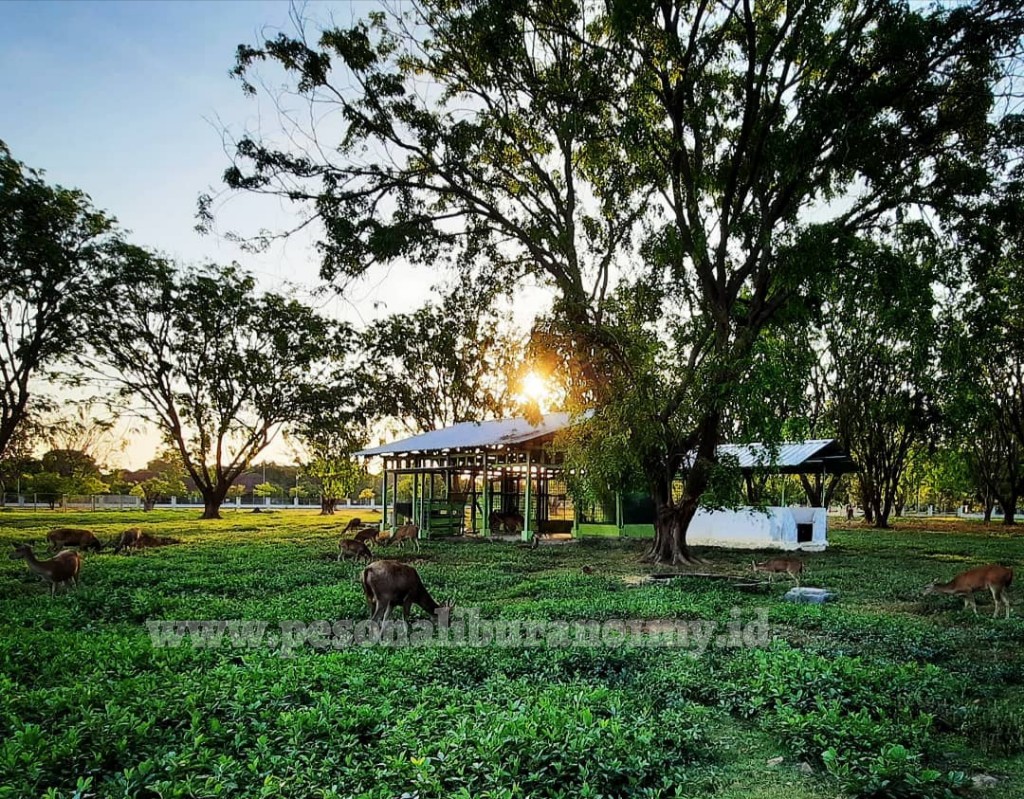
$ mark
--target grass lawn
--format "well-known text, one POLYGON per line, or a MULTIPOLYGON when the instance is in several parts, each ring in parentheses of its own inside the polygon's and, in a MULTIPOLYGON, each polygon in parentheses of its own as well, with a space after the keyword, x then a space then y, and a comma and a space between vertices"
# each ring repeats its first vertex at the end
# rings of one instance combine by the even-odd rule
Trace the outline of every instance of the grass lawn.
MULTIPOLYGON (((367 618, 368 613, 357 578, 362 565, 334 562, 338 534, 348 515, 323 518, 300 510, 261 514, 228 510, 223 521, 200 522, 194 511, 73 513, 9 512, 0 513, 0 546, 31 541, 40 555, 50 526, 86 526, 106 542, 131 525, 183 540, 180 545, 119 557, 107 552, 85 555, 81 589, 53 598, 22 561, 0 560, 0 798, 37 796, 538 797, 926 797, 959 796, 1024 797, 1024 572, 1020 540, 999 527, 930 521, 896 531, 832 530, 828 552, 808 556, 804 583, 835 589, 839 600, 826 606, 798 606, 780 601, 789 584, 783 578, 763 593, 746 593, 724 580, 688 578, 650 584, 638 559, 644 542, 604 540, 530 550, 513 544, 432 541, 396 556, 415 565, 433 595, 490 620, 707 620, 721 631, 766 609, 771 641, 758 647, 719 646, 717 634, 705 652, 651 646, 323 647, 298 643, 282 657, 280 622, 367 618), (920 595, 924 584, 991 561, 1019 567, 1012 619, 991 619, 991 597, 979 595, 981 616, 968 615, 957 598, 920 595), (146 622, 161 620, 266 620, 267 634, 259 646, 154 646, 146 622), (972 787, 978 776, 998 780, 990 787, 972 787)), ((708 550, 714 572, 748 572, 752 553, 708 550)))

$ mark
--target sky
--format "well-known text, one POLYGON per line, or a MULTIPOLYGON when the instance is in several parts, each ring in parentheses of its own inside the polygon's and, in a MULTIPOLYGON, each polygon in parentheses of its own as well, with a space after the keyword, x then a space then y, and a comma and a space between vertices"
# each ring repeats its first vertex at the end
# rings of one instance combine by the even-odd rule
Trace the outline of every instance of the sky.
MULTIPOLYGON (((18 160, 46 172, 47 181, 84 190, 97 206, 115 216, 134 241, 184 262, 237 261, 258 276, 264 288, 280 290, 289 282, 302 294, 318 284, 318 265, 311 235, 299 236, 256 256, 217 235, 200 236, 194 229, 198 194, 221 186, 220 177, 228 163, 222 136, 273 124, 276 115, 270 101, 244 97, 239 82, 229 76, 237 44, 258 42, 261 31, 290 30, 288 0, 7 0, 0 4, 0 137, 18 160)), ((327 313, 356 322, 368 322, 378 315, 419 307, 436 279, 409 267, 357 286, 348 297, 319 298, 315 303, 327 313)), ((296 220, 295 211, 270 198, 236 197, 221 208, 217 220, 220 230, 282 229, 296 220)), ((306 14, 346 25, 380 5, 375 0, 307 3, 306 14)), ((153 431, 134 437, 117 461, 136 469, 147 461, 159 439, 153 431)), ((267 457, 291 461, 290 450, 279 442, 267 450, 267 457)))

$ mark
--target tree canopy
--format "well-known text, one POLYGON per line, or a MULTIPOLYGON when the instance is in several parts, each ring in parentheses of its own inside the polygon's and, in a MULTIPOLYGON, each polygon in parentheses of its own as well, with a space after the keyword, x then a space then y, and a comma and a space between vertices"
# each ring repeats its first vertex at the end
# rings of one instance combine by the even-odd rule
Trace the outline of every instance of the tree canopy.
POLYGON ((102 378, 115 385, 137 413, 160 429, 179 451, 184 468, 204 498, 206 518, 215 518, 231 484, 286 423, 301 416, 306 387, 319 382, 327 372, 339 327, 291 297, 257 292, 254 279, 234 267, 210 266, 180 269, 141 250, 126 251, 109 278, 113 282, 105 307, 104 323, 87 337, 99 360, 102 378))
POLYGON ((653 494, 659 511, 652 557, 664 561, 686 559, 685 531, 714 472, 715 448, 760 336, 815 300, 836 241, 884 224, 903 203, 940 207, 985 190, 994 86, 1023 29, 1020 4, 992 0, 946 8, 873 0, 802 3, 611 2, 601 6, 571 0, 461 3, 432 0, 373 15, 351 27, 278 35, 238 49, 236 71, 246 92, 256 92, 255 72, 268 63, 282 69, 289 89, 322 109, 334 107, 331 123, 293 132, 291 139, 318 143, 306 152, 243 136, 224 178, 231 189, 273 194, 301 204, 322 226, 323 276, 342 285, 381 264, 402 260, 451 267, 475 282, 509 289, 532 281, 550 289, 554 305, 538 322, 536 349, 560 368, 574 407, 594 409, 592 436, 606 436, 653 494), (677 496, 670 485, 685 465, 685 489, 677 496))
POLYGON ((119 238, 114 220, 96 208, 82 191, 47 184, 42 173, 16 160, 6 145, 0 140, 0 329, 0 459, 30 412, 35 380, 42 378, 44 370, 70 358, 79 349, 81 336, 94 324, 98 288, 106 260, 119 238))

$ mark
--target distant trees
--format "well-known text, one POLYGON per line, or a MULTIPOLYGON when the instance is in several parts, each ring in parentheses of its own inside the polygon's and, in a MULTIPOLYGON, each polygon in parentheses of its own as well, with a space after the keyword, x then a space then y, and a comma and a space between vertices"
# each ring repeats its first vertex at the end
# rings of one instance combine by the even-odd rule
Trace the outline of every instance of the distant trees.
POLYGON ((396 314, 367 327, 362 341, 365 365, 358 387, 358 395, 368 416, 393 418, 414 433, 441 428, 463 421, 476 421, 504 416, 513 407, 514 375, 522 363, 523 346, 486 311, 487 298, 475 298, 470 294, 450 293, 437 304, 429 304, 409 314, 396 314))
POLYGON ((0 140, 0 460, 29 412, 36 381, 44 377, 44 371, 73 355, 80 346, 81 336, 94 322, 101 276, 111 251, 118 246, 118 233, 113 219, 93 207, 88 197, 80 191, 47 184, 42 173, 16 160, 6 145, 0 140))
POLYGON ((142 418, 157 426, 176 448, 186 472, 204 499, 204 518, 219 518, 219 509, 235 479, 286 424, 302 416, 300 399, 306 386, 320 382, 338 327, 295 299, 256 291, 255 280, 235 267, 208 266, 181 270, 141 250, 132 249, 110 270, 102 321, 86 336, 98 359, 100 376, 114 386, 142 418))

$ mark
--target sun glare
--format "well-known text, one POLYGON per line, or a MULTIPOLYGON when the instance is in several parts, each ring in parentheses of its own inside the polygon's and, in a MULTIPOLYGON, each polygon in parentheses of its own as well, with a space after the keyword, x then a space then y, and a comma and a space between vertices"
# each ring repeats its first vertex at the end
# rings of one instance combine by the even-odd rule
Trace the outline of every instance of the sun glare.
POLYGON ((543 413, 546 409, 546 407, 551 397, 551 390, 546 380, 540 375, 532 371, 524 375, 521 382, 521 397, 529 402, 536 403, 540 408, 543 413))

